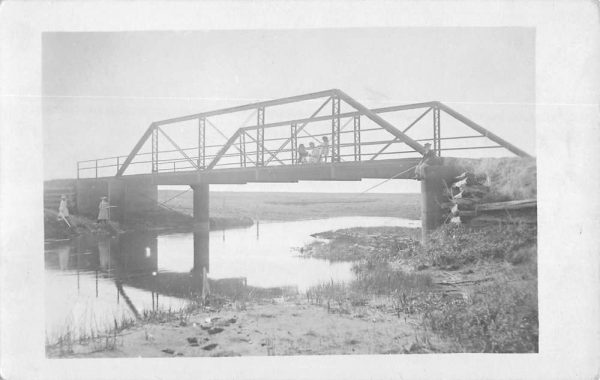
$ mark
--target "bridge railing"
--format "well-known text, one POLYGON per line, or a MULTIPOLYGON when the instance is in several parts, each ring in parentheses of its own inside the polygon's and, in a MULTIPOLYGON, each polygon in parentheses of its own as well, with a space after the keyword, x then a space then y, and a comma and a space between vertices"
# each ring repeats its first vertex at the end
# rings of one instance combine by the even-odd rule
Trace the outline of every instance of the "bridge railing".
POLYGON ((319 147, 324 136, 329 138, 329 151, 323 162, 351 162, 420 156, 425 151, 421 143, 430 142, 435 152, 440 156, 449 151, 505 149, 520 156, 529 155, 456 111, 439 102, 429 102, 372 109, 368 109, 339 90, 328 90, 323 92, 263 102, 187 116, 152 123, 130 154, 77 162, 78 178, 118 176, 135 171, 142 173, 153 173, 291 165, 308 165, 299 161, 299 148, 302 143, 308 149, 311 142, 319 147), (266 111, 285 105, 291 105, 319 99, 324 100, 309 117, 291 119, 285 117, 266 123, 266 111), (255 122, 248 126, 248 120, 232 134, 228 135, 219 129, 212 120, 216 116, 238 113, 244 111, 252 111, 249 121, 254 117, 255 122), (194 139, 196 143, 193 147, 182 148, 183 143, 189 143, 190 138, 174 138, 168 128, 173 125, 191 121, 195 123, 194 139), (462 126, 462 134, 451 133, 452 123, 462 126), (150 151, 141 152, 142 145, 150 143, 150 151), (210 140, 215 141, 215 136, 226 142, 206 144, 210 140), (171 149, 158 149, 166 142, 171 149), (209 129, 214 132, 212 137, 207 137, 209 129), (447 118, 442 129, 442 115, 447 118))

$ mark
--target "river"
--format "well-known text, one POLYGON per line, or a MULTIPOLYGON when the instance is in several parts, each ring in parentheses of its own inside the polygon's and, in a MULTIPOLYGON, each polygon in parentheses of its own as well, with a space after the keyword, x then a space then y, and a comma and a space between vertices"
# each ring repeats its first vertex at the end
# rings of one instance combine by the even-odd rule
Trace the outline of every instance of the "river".
MULTIPOLYGON (((134 317, 146 310, 165 309, 178 309, 186 305, 189 288, 190 271, 193 265, 193 233, 182 233, 159 235, 149 232, 124 233, 117 237, 83 235, 68 241, 48 242, 45 246, 45 282, 46 334, 48 343, 53 343, 57 337, 69 331, 75 336, 109 328, 123 317, 134 317)), ((327 281, 348 281, 352 279, 351 263, 299 257, 297 249, 314 240, 310 235, 319 232, 344 228, 378 226, 420 227, 420 221, 397 218, 371 217, 337 217, 328 219, 276 222, 261 222, 251 227, 210 232, 210 263, 209 278, 226 287, 228 283, 259 288, 283 288, 301 293, 311 286, 327 281)))

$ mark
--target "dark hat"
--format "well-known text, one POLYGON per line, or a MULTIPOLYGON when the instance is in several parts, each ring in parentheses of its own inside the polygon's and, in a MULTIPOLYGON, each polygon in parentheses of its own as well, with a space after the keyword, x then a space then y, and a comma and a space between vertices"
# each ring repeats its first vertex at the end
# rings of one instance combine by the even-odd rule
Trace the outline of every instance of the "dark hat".
POLYGON ((424 145, 425 147, 430 146, 431 146, 431 143, 425 143, 424 145))

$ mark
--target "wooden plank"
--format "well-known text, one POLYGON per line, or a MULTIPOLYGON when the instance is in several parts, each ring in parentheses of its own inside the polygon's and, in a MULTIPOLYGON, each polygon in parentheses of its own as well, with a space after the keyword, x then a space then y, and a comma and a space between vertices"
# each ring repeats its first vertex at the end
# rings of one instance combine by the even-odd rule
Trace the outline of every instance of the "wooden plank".
POLYGON ((528 199, 526 200, 520 200, 503 202, 499 202, 480 204, 477 207, 477 211, 483 211, 506 210, 513 210, 517 209, 537 207, 537 199, 528 199))

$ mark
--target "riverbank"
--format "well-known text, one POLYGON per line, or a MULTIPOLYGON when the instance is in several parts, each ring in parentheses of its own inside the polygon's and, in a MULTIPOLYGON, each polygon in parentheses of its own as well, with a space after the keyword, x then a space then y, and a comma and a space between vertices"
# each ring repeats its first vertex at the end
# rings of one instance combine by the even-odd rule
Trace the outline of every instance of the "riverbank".
POLYGON ((399 316, 411 316, 418 320, 420 328, 433 333, 445 342, 444 352, 538 352, 537 255, 537 226, 529 223, 517 223, 473 228, 461 225, 446 225, 434 232, 427 247, 423 247, 402 228, 357 228, 323 233, 316 236, 327 239, 309 245, 300 253, 304 256, 357 261, 354 268, 358 278, 349 284, 329 283, 311 289, 308 294, 314 302, 330 309, 334 307, 351 313, 355 304, 372 304, 376 300, 385 300, 376 307, 399 316))

